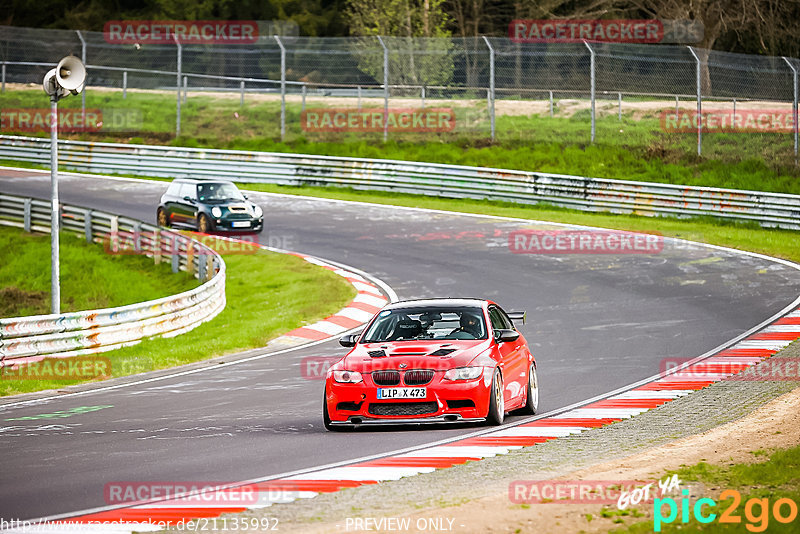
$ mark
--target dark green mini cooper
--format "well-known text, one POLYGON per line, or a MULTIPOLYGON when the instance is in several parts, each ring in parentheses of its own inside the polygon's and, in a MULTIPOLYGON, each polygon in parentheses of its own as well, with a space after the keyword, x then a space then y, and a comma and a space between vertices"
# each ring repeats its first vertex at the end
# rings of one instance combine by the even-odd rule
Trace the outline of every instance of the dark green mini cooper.
POLYGON ((157 224, 162 227, 179 226, 188 226, 202 233, 218 232, 259 233, 263 228, 263 212, 260 207, 247 199, 232 182, 221 180, 176 179, 170 185, 167 191, 162 197, 157 212, 157 224))

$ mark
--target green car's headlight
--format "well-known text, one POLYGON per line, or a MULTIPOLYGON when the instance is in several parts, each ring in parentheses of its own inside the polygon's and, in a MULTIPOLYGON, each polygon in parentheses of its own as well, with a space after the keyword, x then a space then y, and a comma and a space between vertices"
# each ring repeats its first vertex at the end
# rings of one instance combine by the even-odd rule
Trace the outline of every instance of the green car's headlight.
POLYGON ((213 217, 217 218, 221 217, 222 213, 222 210, 218 207, 216 206, 211 209, 211 213, 213 217))

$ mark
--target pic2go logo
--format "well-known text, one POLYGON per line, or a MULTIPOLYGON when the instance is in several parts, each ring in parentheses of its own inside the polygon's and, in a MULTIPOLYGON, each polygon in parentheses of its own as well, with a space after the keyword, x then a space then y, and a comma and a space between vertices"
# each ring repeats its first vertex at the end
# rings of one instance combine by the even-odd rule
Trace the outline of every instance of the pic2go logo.
MULTIPOLYGON (((698 499, 692 507, 689 501, 689 490, 682 490, 684 496, 681 500, 680 509, 675 499, 671 498, 655 498, 654 503, 654 532, 662 532, 662 524, 670 524, 676 521, 680 510, 681 523, 686 524, 690 519, 690 508, 694 519, 700 523, 707 524, 717 520, 717 514, 707 512, 704 507, 715 507, 717 503, 713 499, 707 498, 698 499), (669 512, 664 517, 664 508, 665 504, 669 512)), ((775 501, 771 508, 769 498, 751 498, 745 503, 744 512, 746 521, 745 526, 749 532, 763 532, 768 528, 770 512, 776 521, 785 524, 791 523, 797 518, 798 512, 797 504, 789 498, 781 498, 775 501)), ((721 502, 732 498, 732 503, 719 516, 719 523, 742 524, 742 518, 736 512, 742 499, 740 491, 728 489, 722 492, 719 498, 721 502)))

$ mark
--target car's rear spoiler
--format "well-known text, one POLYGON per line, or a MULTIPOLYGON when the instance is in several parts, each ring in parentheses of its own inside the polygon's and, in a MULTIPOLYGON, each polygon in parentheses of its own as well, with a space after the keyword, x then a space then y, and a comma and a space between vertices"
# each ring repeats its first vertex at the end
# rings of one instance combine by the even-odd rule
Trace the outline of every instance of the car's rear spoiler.
POLYGON ((522 324, 525 324, 527 312, 525 311, 518 311, 514 312, 510 312, 507 314, 510 319, 512 319, 512 321, 516 321, 521 320, 522 324))

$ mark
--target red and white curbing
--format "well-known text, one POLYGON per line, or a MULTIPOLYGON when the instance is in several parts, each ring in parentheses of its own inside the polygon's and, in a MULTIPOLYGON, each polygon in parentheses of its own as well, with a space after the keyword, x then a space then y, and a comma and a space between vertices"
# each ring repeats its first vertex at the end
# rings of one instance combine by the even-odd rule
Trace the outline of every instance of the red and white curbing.
MULTIPOLYGON (((157 522, 179 523, 260 508, 368 484, 375 484, 508 453, 512 450, 579 433, 629 418, 701 389, 761 362, 800 338, 800 307, 769 325, 711 356, 680 368, 680 377, 665 373, 653 380, 628 390, 549 417, 391 456, 327 468, 247 485, 257 487, 259 496, 256 503, 238 506, 221 504, 225 499, 204 499, 215 504, 198 505, 196 498, 176 499, 145 504, 73 517, 61 524, 51 523, 44 529, 38 524, 36 532, 127 532, 160 530, 157 522), (714 364, 719 364, 720 372, 714 373, 714 364)), ((369 313, 377 309, 380 297, 373 286, 361 277, 311 258, 314 263, 333 270, 360 286, 356 309, 369 313)), ((340 312, 337 319, 323 322, 336 327, 313 325, 296 330, 293 337, 309 340, 328 331, 344 331, 351 323, 340 324, 343 318, 358 320, 340 312)), ((17 529, 12 532, 33 532, 28 529, 17 529)))

